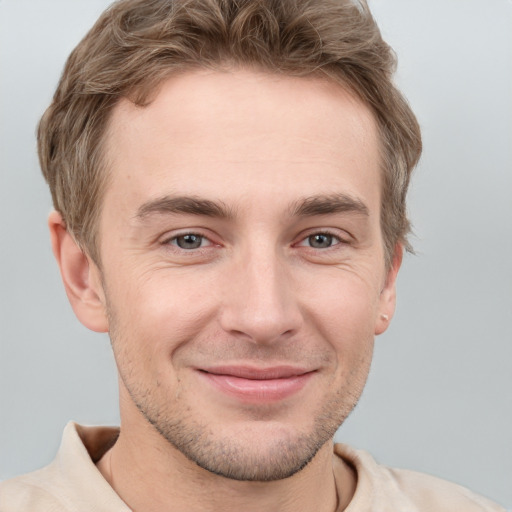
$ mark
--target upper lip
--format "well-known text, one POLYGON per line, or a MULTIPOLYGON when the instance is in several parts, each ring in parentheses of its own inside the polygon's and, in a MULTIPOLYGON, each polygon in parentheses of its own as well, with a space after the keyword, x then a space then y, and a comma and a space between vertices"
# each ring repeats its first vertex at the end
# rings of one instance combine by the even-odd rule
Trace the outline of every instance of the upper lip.
POLYGON ((222 375, 255 380, 265 380, 289 378, 303 375, 312 371, 305 368, 286 365, 282 365, 262 368, 242 365, 230 365, 228 366, 219 366, 200 368, 198 369, 204 372, 216 375, 222 375))

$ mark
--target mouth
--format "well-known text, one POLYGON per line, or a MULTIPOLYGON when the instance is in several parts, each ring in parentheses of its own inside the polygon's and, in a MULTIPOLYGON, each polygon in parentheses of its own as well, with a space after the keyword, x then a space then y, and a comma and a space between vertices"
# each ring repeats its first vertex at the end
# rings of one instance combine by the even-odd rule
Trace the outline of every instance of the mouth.
POLYGON ((200 376, 216 389, 221 392, 244 402, 276 402, 292 396, 300 392, 311 378, 315 372, 307 369, 289 366, 277 366, 265 368, 258 368, 247 366, 220 366, 218 367, 198 369, 200 376))

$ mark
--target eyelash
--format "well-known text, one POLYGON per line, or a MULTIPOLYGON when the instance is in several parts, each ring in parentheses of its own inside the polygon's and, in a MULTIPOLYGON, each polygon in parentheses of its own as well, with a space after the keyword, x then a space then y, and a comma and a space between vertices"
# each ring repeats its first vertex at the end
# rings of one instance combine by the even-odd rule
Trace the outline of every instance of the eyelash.
MULTIPOLYGON (((313 231, 304 236, 302 236, 299 242, 293 244, 294 247, 305 247, 311 250, 325 251, 333 248, 339 245, 347 245, 349 242, 338 235, 327 229, 322 229, 324 230, 313 231), (319 236, 324 236, 330 239, 330 244, 326 247, 313 247, 311 244, 311 238, 319 236)), ((171 245, 179 251, 191 253, 206 249, 212 246, 216 245, 207 235, 191 231, 178 234, 163 241, 162 245, 167 246, 171 245), (178 240, 186 237, 195 237, 200 238, 200 246, 188 248, 178 246, 178 240)))
POLYGON ((165 240, 161 245, 171 245, 175 247, 179 250, 186 252, 191 252, 215 245, 208 237, 200 233, 194 232, 185 232, 176 235, 170 238, 165 240), (196 237, 201 239, 200 245, 197 247, 188 248, 180 247, 178 244, 178 240, 187 237, 196 237), (208 242, 207 245, 203 245, 204 242, 208 242))
POLYGON ((327 229, 323 230, 315 231, 309 233, 298 242, 296 246, 306 247, 313 250, 320 250, 322 251, 330 249, 342 244, 348 244, 348 241, 345 240, 338 235, 327 229), (308 245, 304 245, 309 241, 311 244, 311 239, 314 237, 318 237, 323 236, 330 238, 332 243, 326 247, 314 247, 310 244, 308 245))

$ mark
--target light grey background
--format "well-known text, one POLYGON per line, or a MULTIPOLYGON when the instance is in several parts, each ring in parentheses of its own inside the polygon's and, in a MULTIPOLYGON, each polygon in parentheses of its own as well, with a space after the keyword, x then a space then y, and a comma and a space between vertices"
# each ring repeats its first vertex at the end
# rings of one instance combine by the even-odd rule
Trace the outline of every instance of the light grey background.
MULTIPOLYGON (((338 433, 337 438, 370 451, 381 463, 428 472, 463 484, 512 508, 512 19, 512 2, 505 0, 376 0, 371 4, 386 39, 393 45, 399 56, 398 83, 406 93, 423 127, 425 151, 410 194, 410 210, 418 237, 414 241, 419 255, 406 258, 400 277, 398 311, 389 332, 377 339, 375 359, 368 386, 356 411, 338 433)), ((84 423, 118 423, 116 377, 107 337, 89 332, 74 319, 63 290, 47 237, 46 218, 52 204, 37 165, 34 133, 36 122, 49 102, 66 57, 108 2, 104 0, 0 0, 0 280, 0 480, 46 464, 56 451, 64 424, 71 418, 84 423)))

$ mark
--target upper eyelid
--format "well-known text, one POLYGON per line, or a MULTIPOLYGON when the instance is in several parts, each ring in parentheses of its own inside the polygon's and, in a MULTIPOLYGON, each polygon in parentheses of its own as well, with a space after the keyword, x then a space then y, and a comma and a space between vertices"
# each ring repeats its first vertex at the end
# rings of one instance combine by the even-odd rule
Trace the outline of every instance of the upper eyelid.
POLYGON ((203 238, 207 239, 213 243, 212 237, 214 238, 210 233, 206 234, 204 228, 183 228, 175 230, 171 233, 172 232, 167 232, 163 234, 158 237, 161 243, 165 243, 182 236, 191 235, 199 236, 203 238))
POLYGON ((173 237, 168 238, 169 241, 175 240, 182 237, 189 236, 195 236, 206 240, 211 241, 210 238, 200 233, 194 232, 187 232, 185 233, 184 233, 172 236, 173 237))
POLYGON ((203 235, 196 233, 187 232, 182 234, 176 235, 168 239, 167 242, 163 242, 163 245, 172 245, 176 247, 180 250, 191 252, 196 251, 203 250, 212 246, 217 245, 209 238, 203 235), (187 235, 191 235, 199 237, 202 239, 199 247, 186 249, 179 246, 176 240, 187 235), (202 245, 205 240, 208 242, 206 245, 202 245))
POLYGON ((191 258, 200 256, 210 252, 211 250, 219 247, 219 244, 214 241, 209 237, 195 231, 186 231, 184 232, 165 237, 158 241, 158 245, 167 252, 174 254, 175 257, 186 257, 191 258), (176 240, 181 237, 188 235, 195 235, 201 237, 203 240, 199 247, 189 248, 180 247, 176 240), (203 244, 205 239, 209 243, 203 244))
POLYGON ((297 238, 297 243, 317 234, 323 234, 331 236, 336 238, 342 242, 347 242, 351 240, 355 240, 354 236, 351 235, 348 231, 339 229, 329 228, 311 228, 300 234, 297 238))
MULTIPOLYGON (((336 239, 336 243, 335 243, 328 247, 322 249, 323 251, 341 244, 345 244, 348 243, 339 236, 325 231, 322 232, 314 232, 301 238, 298 242, 293 245, 297 246, 301 246, 300 244, 304 243, 306 241, 312 236, 319 235, 326 235, 336 239)), ((317 250, 317 248, 311 247, 313 249, 317 250)))

